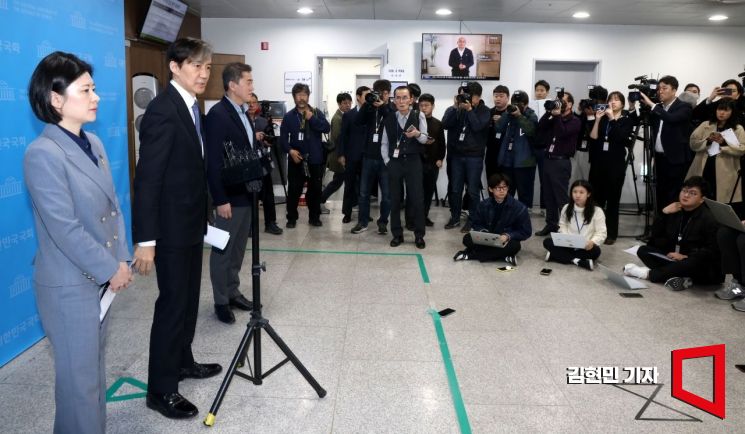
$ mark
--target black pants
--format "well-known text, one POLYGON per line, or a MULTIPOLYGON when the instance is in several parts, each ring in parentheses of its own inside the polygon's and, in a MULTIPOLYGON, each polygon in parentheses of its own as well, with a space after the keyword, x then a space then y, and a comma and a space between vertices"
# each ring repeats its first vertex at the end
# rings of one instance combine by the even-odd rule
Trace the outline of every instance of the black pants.
POLYGON ((544 239, 543 244, 545 249, 550 252, 550 256, 549 260, 559 263, 566 264, 570 264, 575 258, 580 259, 597 260, 601 253, 601 248, 595 244, 591 250, 555 246, 552 239, 549 237, 544 239))
POLYGON ((593 195, 596 205, 604 209, 606 218, 607 234, 608 239, 618 239, 619 213, 619 208, 623 185, 625 180, 626 164, 624 159, 616 161, 606 161, 602 160, 594 161, 591 165, 589 177, 589 181, 593 188, 593 195))
POLYGON ((263 204, 263 211, 265 226, 267 226, 271 223, 276 223, 276 211, 273 184, 271 173, 268 173, 262 180, 262 189, 260 198, 263 204))
POLYGON ((676 164, 670 164, 663 153, 655 153, 654 161, 655 167, 656 190, 657 212, 661 213, 662 209, 671 203, 678 201, 680 191, 686 175, 687 167, 686 163, 676 164))
POLYGON ((203 246, 201 242, 193 246, 181 247, 164 246, 159 242, 155 249, 155 263, 159 294, 155 306, 149 346, 148 391, 155 393, 178 392, 179 372, 181 367, 190 367, 194 362, 191 345, 194 337, 198 311, 202 265, 203 246))
POLYGON ((428 217, 434 194, 436 190, 438 176, 440 170, 435 163, 429 163, 425 162, 423 165, 423 194, 424 214, 426 219, 428 217))
POLYGON ((511 167, 500 167, 499 171, 507 175, 511 180, 509 188, 509 194, 514 197, 516 193, 520 202, 525 205, 528 209, 532 208, 534 192, 534 184, 536 167, 530 167, 519 168, 511 167))
POLYGON ((343 185, 345 177, 344 172, 334 172, 332 180, 329 182, 323 190, 321 196, 321 203, 325 203, 331 195, 339 189, 343 185))
POLYGON ((558 230, 559 214, 562 207, 567 204, 569 199, 568 194, 569 181, 571 177, 571 161, 568 159, 549 159, 548 157, 544 160, 543 173, 542 190, 546 208, 546 225, 550 230, 554 231, 558 230))
POLYGON ((401 223, 402 193, 402 181, 404 181, 408 199, 411 205, 410 212, 414 220, 415 232, 415 237, 424 237, 425 231, 423 197, 423 180, 422 159, 419 154, 407 154, 391 159, 388 164, 388 169, 391 203, 391 232, 394 237, 399 237, 403 235, 403 231, 401 223))
POLYGON ((669 261, 650 254, 653 253, 659 253, 665 255, 669 253, 649 246, 641 246, 638 250, 637 255, 646 266, 650 268, 649 279, 652 282, 664 282, 670 278, 675 277, 690 277, 696 284, 711 284, 720 283, 724 280, 719 268, 719 263, 711 258, 701 258, 700 256, 690 257, 680 261, 669 261))
POLYGON ((521 250, 521 245, 519 241, 511 240, 503 247, 496 247, 480 245, 475 244, 472 239, 470 234, 465 234, 463 238, 463 244, 466 248, 470 260, 478 260, 481 262, 495 261, 502 260, 509 256, 514 256, 521 250))
POLYGON ((346 161, 346 165, 344 173, 344 189, 342 209, 343 215, 351 218, 352 208, 357 204, 359 193, 359 178, 361 175, 361 170, 362 166, 361 161, 346 161))
POLYGON ((323 169, 322 164, 308 164, 310 177, 305 176, 303 169, 302 161, 296 165, 290 157, 288 160, 288 185, 287 210, 287 220, 293 222, 298 220, 298 207, 299 199, 302 193, 303 186, 307 180, 306 202, 309 212, 309 221, 315 221, 320 219, 321 180, 323 169))
POLYGON ((718 244, 721 254, 721 270, 723 274, 731 274, 739 282, 743 282, 743 277, 745 269, 745 233, 737 231, 728 227, 723 226, 719 228, 717 235, 718 244))

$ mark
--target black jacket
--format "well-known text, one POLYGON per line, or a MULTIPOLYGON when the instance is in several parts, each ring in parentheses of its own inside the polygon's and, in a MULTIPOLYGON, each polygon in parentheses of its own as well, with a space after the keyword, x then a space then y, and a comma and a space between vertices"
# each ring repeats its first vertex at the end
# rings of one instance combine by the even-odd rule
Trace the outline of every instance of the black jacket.
POLYGON ((365 102, 360 109, 356 117, 356 124, 365 127, 366 131, 365 145, 363 149, 363 154, 365 158, 377 160, 382 160, 381 151, 381 145, 383 125, 383 121, 388 114, 395 111, 395 108, 389 103, 383 105, 377 108, 371 104, 365 102), (375 134, 377 134, 378 141, 374 143, 373 139, 375 134))
POLYGON ((692 107, 688 104, 676 98, 667 111, 664 110, 662 104, 658 104, 653 107, 650 117, 651 135, 652 144, 655 146, 660 123, 662 121, 661 141, 665 156, 670 164, 683 164, 688 162, 691 156, 689 144, 690 130, 690 124, 692 113, 692 107))
POLYGON ((480 202, 475 211, 469 215, 472 229, 478 231, 485 230, 490 233, 499 234, 508 234, 511 240, 520 241, 528 239, 531 235, 532 231, 530 218, 526 206, 508 194, 502 204, 498 204, 494 198, 490 197, 480 202), (499 217, 497 219, 497 208, 502 207, 499 217))
POLYGON ((719 251, 717 243, 717 231, 719 226, 707 206, 703 204, 693 211, 687 224, 683 225, 682 222, 684 213, 680 211, 672 214, 662 214, 656 220, 653 226, 652 235, 648 245, 659 249, 665 252, 674 252, 679 234, 681 234, 680 253, 692 257, 699 257, 710 263, 719 263, 719 251))
POLYGON ((454 139, 454 143, 448 143, 452 156, 480 157, 484 157, 489 128, 490 114, 489 108, 485 105, 482 99, 477 106, 473 107, 471 111, 459 110, 454 108, 451 110, 447 109, 443 117, 442 122, 443 128, 448 129, 448 139, 454 139), (461 134, 464 134, 464 139, 459 141, 461 134))

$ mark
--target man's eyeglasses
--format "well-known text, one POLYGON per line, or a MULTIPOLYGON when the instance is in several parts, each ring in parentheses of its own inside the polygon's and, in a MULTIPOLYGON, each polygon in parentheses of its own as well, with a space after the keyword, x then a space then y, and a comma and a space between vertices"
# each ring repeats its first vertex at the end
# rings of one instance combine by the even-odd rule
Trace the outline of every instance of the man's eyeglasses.
POLYGON ((700 195, 700 192, 696 189, 682 189, 681 192, 681 194, 692 197, 695 197, 700 195))
POLYGON ((504 191, 508 190, 508 186, 506 185, 499 185, 495 187, 494 186, 494 190, 500 191, 504 191))

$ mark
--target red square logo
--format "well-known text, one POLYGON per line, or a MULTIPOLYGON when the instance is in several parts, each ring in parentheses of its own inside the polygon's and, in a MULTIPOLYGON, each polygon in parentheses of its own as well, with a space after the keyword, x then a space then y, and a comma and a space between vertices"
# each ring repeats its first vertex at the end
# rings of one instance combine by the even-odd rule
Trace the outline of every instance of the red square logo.
POLYGON ((725 419, 726 402, 725 393, 725 344, 714 345, 674 350, 671 352, 672 364, 672 395, 673 397, 720 418, 725 419), (713 357, 714 376, 713 381, 713 394, 714 400, 710 401, 688 391, 683 388, 683 360, 698 358, 703 357, 713 357))

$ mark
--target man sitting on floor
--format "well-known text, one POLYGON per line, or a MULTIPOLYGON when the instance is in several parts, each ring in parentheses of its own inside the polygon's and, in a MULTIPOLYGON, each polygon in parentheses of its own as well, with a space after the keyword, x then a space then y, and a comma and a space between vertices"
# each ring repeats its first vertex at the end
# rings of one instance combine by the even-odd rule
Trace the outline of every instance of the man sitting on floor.
POLYGON ((665 282, 665 286, 672 290, 677 291, 689 288, 694 282, 698 284, 718 284, 724 280, 720 266, 720 256, 717 244, 717 236, 718 224, 704 202, 704 198, 707 192, 707 183, 701 176, 693 176, 685 181, 679 194, 679 201, 666 206, 654 223, 652 236, 647 245, 639 247, 637 255, 647 267, 641 267, 634 264, 627 264, 624 268, 624 274, 654 282, 665 282))
POLYGON ((466 249, 458 252, 454 257, 455 261, 472 259, 483 262, 488 261, 504 260, 512 265, 517 265, 515 257, 521 247, 520 242, 530 237, 532 231, 530 219, 527 209, 524 205, 508 194, 510 183, 508 176, 498 172, 489 177, 488 182, 490 197, 478 204, 476 210, 469 215, 471 229, 500 235, 501 247, 479 245, 475 244, 469 232, 464 236, 463 243, 466 249))

